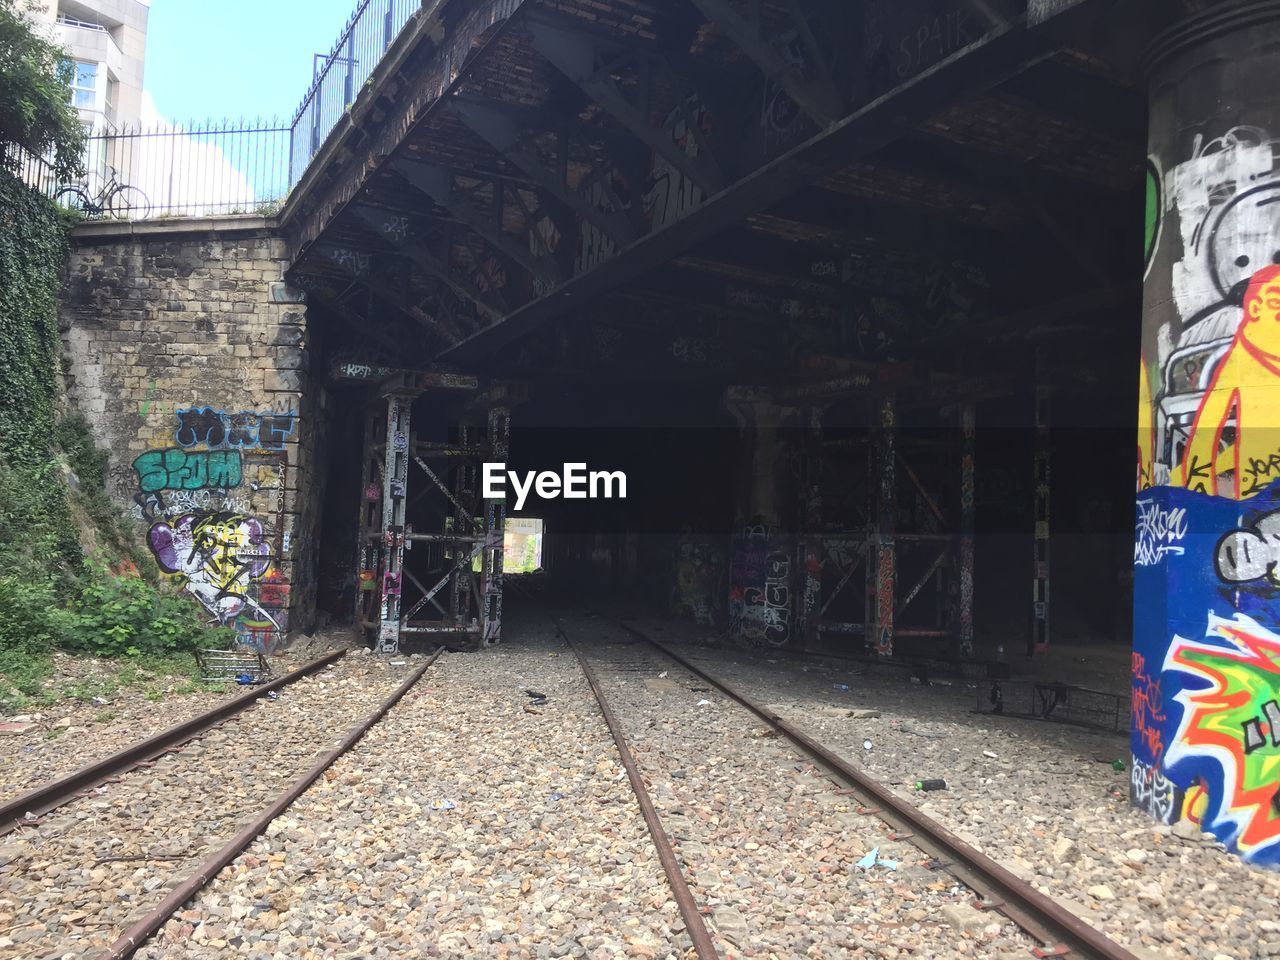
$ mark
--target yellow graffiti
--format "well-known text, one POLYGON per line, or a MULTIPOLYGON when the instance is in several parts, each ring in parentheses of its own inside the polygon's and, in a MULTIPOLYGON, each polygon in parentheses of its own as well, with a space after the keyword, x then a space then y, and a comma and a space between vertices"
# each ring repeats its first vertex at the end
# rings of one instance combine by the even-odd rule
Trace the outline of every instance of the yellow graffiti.
POLYGON ((1280 403, 1280 267, 1270 266, 1254 274, 1246 292, 1243 317, 1225 360, 1214 374, 1197 410, 1179 471, 1174 470, 1171 483, 1204 493, 1217 494, 1223 474, 1235 500, 1249 497, 1280 476, 1280 403))

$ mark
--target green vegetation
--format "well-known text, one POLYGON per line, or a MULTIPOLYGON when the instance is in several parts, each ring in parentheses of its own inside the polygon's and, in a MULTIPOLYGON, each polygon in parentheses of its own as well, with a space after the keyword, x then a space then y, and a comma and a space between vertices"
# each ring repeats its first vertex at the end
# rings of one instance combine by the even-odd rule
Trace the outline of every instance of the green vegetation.
MULTIPOLYGON (((149 674, 148 691, 155 690, 155 671, 142 666, 147 657, 173 658, 197 646, 212 646, 228 639, 230 631, 208 631, 199 605, 170 585, 156 582, 153 564, 144 563, 132 523, 110 502, 105 489, 107 455, 95 448, 83 418, 61 415, 57 297, 72 221, 7 170, 0 168, 0 713, 63 695, 90 699, 101 694, 101 679, 65 688, 50 685, 54 649, 137 659, 135 675, 149 674), (151 571, 151 581, 139 577, 137 570, 151 571)), ((58 74, 61 52, 31 31, 27 15, 11 0, 0 0, 0 147, 12 143, 34 152, 50 151, 63 173, 76 165, 82 149, 79 121, 68 104, 67 76, 58 74)), ((195 663, 186 653, 183 666, 164 670, 185 677, 184 688, 195 689, 195 663)))
POLYGON ((81 171, 85 135, 76 111, 69 103, 68 88, 72 67, 62 50, 33 27, 30 4, 9 0, 0 0, 0 143, 15 144, 36 155, 52 152, 54 169, 59 180, 68 180, 81 171))

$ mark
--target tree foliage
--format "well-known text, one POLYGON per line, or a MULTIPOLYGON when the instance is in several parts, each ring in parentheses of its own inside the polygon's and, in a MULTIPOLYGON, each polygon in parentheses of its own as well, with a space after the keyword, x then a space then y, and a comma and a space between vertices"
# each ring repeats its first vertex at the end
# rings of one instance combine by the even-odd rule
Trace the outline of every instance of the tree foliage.
POLYGON ((69 93, 73 64, 58 45, 44 35, 32 16, 29 3, 18 0, 0 0, 0 143, 15 144, 40 157, 52 151, 54 171, 60 180, 68 179, 82 171, 85 134, 76 110, 70 103, 69 93))

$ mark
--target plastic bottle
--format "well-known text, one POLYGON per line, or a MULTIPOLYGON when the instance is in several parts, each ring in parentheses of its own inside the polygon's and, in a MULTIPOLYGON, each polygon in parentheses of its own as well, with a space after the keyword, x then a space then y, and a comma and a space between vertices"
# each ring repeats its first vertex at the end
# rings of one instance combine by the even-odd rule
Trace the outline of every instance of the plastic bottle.
POLYGON ((937 778, 933 779, 919 780, 915 781, 915 786, 917 790, 927 791, 944 790, 948 788, 945 779, 937 778))

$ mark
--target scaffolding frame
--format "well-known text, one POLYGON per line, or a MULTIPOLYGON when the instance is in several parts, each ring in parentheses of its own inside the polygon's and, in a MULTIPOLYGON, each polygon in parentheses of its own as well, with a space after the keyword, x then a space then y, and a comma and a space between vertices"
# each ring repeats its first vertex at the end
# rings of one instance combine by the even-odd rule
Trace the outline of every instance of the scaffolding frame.
POLYGON ((525 395, 516 385, 501 383, 482 390, 477 378, 430 371, 422 373, 398 373, 378 386, 367 410, 364 432, 358 557, 357 621, 371 636, 379 653, 398 654, 402 640, 416 636, 432 636, 453 647, 468 649, 501 641, 505 499, 484 499, 480 481, 484 461, 505 462, 509 445, 510 407, 525 395), (418 440, 413 431, 413 406, 426 394, 446 398, 449 394, 466 398, 445 442, 418 440), (440 522, 435 530, 414 529, 408 511, 423 503, 440 522))

